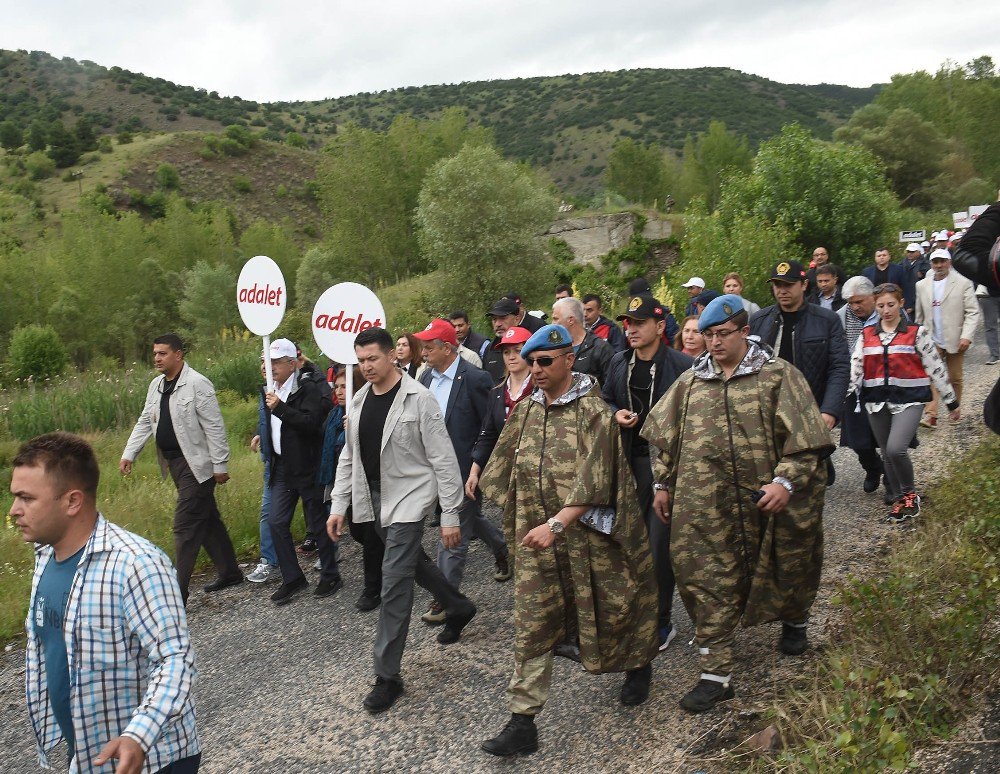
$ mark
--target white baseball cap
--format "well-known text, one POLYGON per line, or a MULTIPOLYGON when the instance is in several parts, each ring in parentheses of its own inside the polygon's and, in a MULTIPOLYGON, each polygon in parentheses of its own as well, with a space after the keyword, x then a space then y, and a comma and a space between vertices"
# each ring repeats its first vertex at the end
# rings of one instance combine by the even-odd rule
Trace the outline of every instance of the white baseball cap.
POLYGON ((909 243, 906 248, 906 252, 922 252, 921 246, 916 243, 909 243))
POLYGON ((682 287, 686 288, 695 287, 699 287, 704 288, 706 285, 705 281, 701 278, 696 276, 692 276, 686 283, 682 284, 682 287))
POLYGON ((289 358, 293 359, 297 359, 297 350, 295 344, 286 338, 274 340, 270 345, 269 351, 271 359, 289 358))

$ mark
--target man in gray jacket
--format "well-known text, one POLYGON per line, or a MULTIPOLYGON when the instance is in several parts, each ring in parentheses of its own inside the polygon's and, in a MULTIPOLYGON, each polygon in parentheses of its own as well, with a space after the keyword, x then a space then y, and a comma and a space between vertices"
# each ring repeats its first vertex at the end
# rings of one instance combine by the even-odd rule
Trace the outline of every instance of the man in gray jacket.
POLYGON ((388 710, 404 690, 399 670, 413 606, 413 580, 432 593, 446 611, 445 625, 437 640, 444 645, 455 642, 476 613, 476 606, 449 583, 421 546, 424 520, 441 503, 441 541, 446 549, 456 548, 461 540, 459 512, 464 502, 464 487, 455 453, 440 406, 433 393, 393 365, 393 338, 382 328, 370 328, 358 334, 354 344, 361 372, 368 383, 357 392, 348 408, 346 443, 338 464, 327 525, 328 534, 335 542, 342 536, 348 506, 353 507, 352 518, 357 523, 370 522, 385 547, 382 569, 381 605, 374 647, 375 684, 363 703, 370 714, 388 710))
POLYGON ((229 480, 227 469, 229 447, 219 405, 212 383, 185 363, 183 343, 177 334, 169 333, 156 338, 153 343, 154 367, 161 373, 150 383, 144 407, 127 442, 119 467, 121 475, 130 475, 134 461, 148 440, 154 438, 162 475, 170 474, 178 491, 173 527, 178 581, 184 601, 188 599, 188 587, 199 550, 203 547, 217 567, 218 579, 204 587, 205 592, 213 592, 243 582, 244 577, 239 568, 232 543, 219 513, 214 494, 215 486, 229 480))

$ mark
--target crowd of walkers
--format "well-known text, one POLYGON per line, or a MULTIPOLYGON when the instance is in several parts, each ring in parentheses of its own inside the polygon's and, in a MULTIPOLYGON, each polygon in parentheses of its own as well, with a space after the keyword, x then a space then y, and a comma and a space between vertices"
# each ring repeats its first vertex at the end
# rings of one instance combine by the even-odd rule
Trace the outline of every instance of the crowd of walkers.
POLYGON ((364 330, 354 340, 357 365, 319 369, 287 338, 270 343, 271 378, 260 393, 259 424, 250 447, 261 456, 260 562, 245 579, 215 501, 215 487, 228 481, 228 443, 213 386, 185 362, 183 342, 173 333, 153 341, 155 377, 119 465, 124 476, 148 441, 178 490, 174 522, 176 571, 159 548, 105 520, 97 510, 98 464, 88 443, 68 433, 52 433, 25 443, 13 463, 11 515, 37 554, 28 622, 27 701, 41 759, 65 739, 73 771, 86 771, 117 758, 119 771, 195 772, 201 760, 191 690, 196 670, 184 612, 196 556, 203 546, 218 570, 206 593, 249 581, 279 584, 269 597, 276 606, 294 601, 310 584, 302 556, 319 574, 311 596, 327 598, 344 588, 339 545, 346 532, 363 548, 358 610, 379 612, 373 646, 374 683, 362 703, 371 714, 389 710, 403 693, 402 664, 417 583, 433 598, 420 620, 439 629, 438 643, 455 644, 478 613, 462 590, 470 542, 477 539, 492 555, 495 582, 513 581, 514 664, 507 691, 510 719, 481 748, 500 757, 537 751, 536 717, 548 701, 555 657, 571 658, 592 673, 623 672, 619 701, 629 707, 648 701, 654 658, 674 641, 673 602, 675 589, 694 624, 701 671, 679 703, 688 712, 704 712, 734 696, 736 627, 780 620, 779 651, 793 657, 807 651, 809 613, 820 583, 825 489, 835 482, 833 428, 865 469, 864 493, 883 491, 887 522, 911 525, 921 512, 910 453, 921 426, 936 428, 942 402, 951 421, 960 418, 963 360, 983 312, 991 365, 998 362, 996 287, 979 288, 952 268, 951 248, 1000 224, 993 207, 968 236, 939 232, 931 243, 908 245, 899 264, 882 248, 862 274, 848 278, 820 246, 807 265, 791 259, 775 262, 768 275, 774 302, 762 309, 743 297, 744 278, 730 272, 715 291, 697 276, 682 284, 690 298, 679 321, 640 279, 614 321, 605 315, 601 297, 558 285, 550 315, 529 313, 513 291, 488 307, 492 339, 475 332, 465 311, 433 320, 421 331, 364 330), (290 524, 301 501, 307 537, 296 547, 290 524), (433 557, 422 547, 425 522, 440 530, 433 557), (482 513, 484 495, 502 510, 501 529, 482 513), (358 392, 346 400, 347 367, 358 392))

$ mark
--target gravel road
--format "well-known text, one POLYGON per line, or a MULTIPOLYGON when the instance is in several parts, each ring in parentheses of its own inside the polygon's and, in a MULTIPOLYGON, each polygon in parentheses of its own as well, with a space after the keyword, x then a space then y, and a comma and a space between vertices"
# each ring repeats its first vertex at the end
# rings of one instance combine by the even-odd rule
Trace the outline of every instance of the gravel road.
MULTIPOLYGON (((479 741, 496 733, 509 718, 503 694, 512 668, 511 585, 493 582, 491 558, 480 542, 472 545, 464 589, 480 608, 458 645, 441 646, 418 617, 430 600, 419 588, 404 661, 405 694, 391 711, 372 718, 360 707, 371 681, 371 650, 377 613, 359 613, 353 604, 360 590, 360 551, 349 539, 344 550, 345 589, 332 598, 317 601, 307 594, 285 608, 275 608, 266 597, 274 587, 245 584, 209 597, 194 593, 188 614, 199 667, 197 702, 204 753, 202 771, 211 774, 226 772, 508 771, 693 772, 716 770, 719 751, 736 745, 756 730, 777 685, 784 683, 823 648, 834 609, 828 604, 836 581, 849 573, 871 573, 880 547, 898 534, 878 520, 885 510, 880 496, 861 493, 862 472, 851 450, 836 451, 838 480, 828 491, 825 514, 826 552, 823 583, 809 632, 814 647, 801 660, 782 657, 775 650, 779 624, 740 631, 737 641, 736 700, 702 716, 687 715, 676 704, 699 675, 695 648, 688 645, 694 630, 678 599, 675 605, 679 637, 656 661, 651 699, 641 708, 627 709, 617 702, 621 675, 591 676, 572 663, 557 659, 551 699, 538 720, 541 750, 512 762, 494 759, 479 750, 479 741)), ((934 431, 921 430, 921 445, 914 455, 920 490, 940 476, 947 461, 975 443, 982 431, 981 404, 1000 369, 985 365, 985 348, 979 343, 967 357, 965 418, 934 431)), ((23 648, 13 645, 0 659, 0 749, 5 750, 0 770, 9 773, 38 771, 23 698, 23 648)), ((432 529, 424 544, 433 550, 432 529)))

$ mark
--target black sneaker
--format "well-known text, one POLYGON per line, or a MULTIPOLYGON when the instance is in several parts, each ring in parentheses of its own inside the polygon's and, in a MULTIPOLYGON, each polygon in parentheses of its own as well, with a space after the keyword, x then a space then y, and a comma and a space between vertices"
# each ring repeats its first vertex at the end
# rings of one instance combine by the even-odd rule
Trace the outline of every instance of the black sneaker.
POLYGON ((786 655, 795 656, 801 655, 808 648, 807 627, 801 627, 783 623, 781 636, 779 640, 779 648, 782 653, 786 655))
POLYGON ((372 594, 364 593, 358 597, 355 606, 359 611, 366 612, 373 610, 379 607, 381 603, 380 593, 376 593, 372 594))
POLYGON ((645 702, 649 694, 652 670, 651 663, 638 669, 628 671, 620 692, 620 702, 626 706, 636 706, 645 702))
POLYGON ((376 677, 375 683, 363 702, 364 707, 370 714, 376 714, 387 710, 391 708, 400 695, 404 693, 403 683, 399 680, 387 680, 381 677, 376 677))
POLYGON ((881 472, 868 472, 863 484, 863 491, 867 494, 872 494, 877 490, 882 476, 881 472))
POLYGON ((533 716, 515 713, 497 736, 482 742, 481 749, 490 754, 503 757, 507 757, 522 754, 528 754, 536 752, 538 748, 538 735, 533 716))
POLYGON ((227 578, 220 578, 215 581, 204 586, 202 590, 206 593, 212 593, 233 586, 243 583, 246 577, 241 573, 241 574, 227 578))
POLYGON ((730 683, 722 683, 714 680, 700 679, 696 686, 680 700, 680 706, 687 711, 695 713, 702 712, 712 709, 720 702, 734 698, 735 693, 730 683))
POLYGON ((512 574, 509 562, 509 555, 504 555, 495 557, 495 572, 493 577, 496 582, 505 582, 511 578, 512 574))
POLYGON ((304 555, 308 555, 317 552, 318 548, 318 544, 316 540, 312 538, 305 538, 296 549, 297 552, 304 555))
POLYGON ((279 589, 271 595, 270 599, 278 606, 284 605, 292 601, 295 594, 308 586, 308 581, 303 577, 290 583, 283 583, 279 589))
POLYGON ((470 610, 464 614, 451 616, 447 617, 442 630, 437 637, 437 641, 441 644, 451 644, 459 640, 462 631, 477 613, 477 608, 470 603, 470 610))
POLYGON ((342 579, 338 578, 333 581, 325 581, 321 580, 317 585, 313 593, 315 597, 322 598, 331 596, 341 589, 344 585, 342 579))

